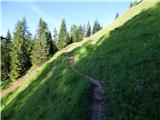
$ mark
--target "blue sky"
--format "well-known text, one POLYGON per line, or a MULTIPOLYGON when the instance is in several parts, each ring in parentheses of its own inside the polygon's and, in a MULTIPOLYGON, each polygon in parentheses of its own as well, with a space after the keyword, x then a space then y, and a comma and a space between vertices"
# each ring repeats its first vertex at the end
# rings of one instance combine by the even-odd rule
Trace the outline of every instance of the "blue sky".
POLYGON ((34 35, 38 25, 39 18, 40 18, 44 19, 47 23, 50 31, 53 33, 55 26, 58 30, 62 19, 65 18, 68 29, 69 29, 72 24, 80 25, 81 24, 87 24, 88 20, 92 25, 94 21, 94 20, 98 19, 101 24, 104 27, 108 25, 112 22, 113 22, 116 12, 120 13, 118 14, 122 14, 127 10, 130 3, 130 1, 101 1, 100 2, 96 1, 92 1, 84 2, 86 1, 80 2, 82 1, 75 2, 71 1, 69 2, 63 1, 57 2, 59 1, 51 1, 51 0, 47 2, 41 1, 32 1, 30 0, 30 2, 14 1, 2 1, 1 4, 1 12, 2 28, 1 35, 6 35, 6 33, 8 29, 13 33, 14 31, 16 22, 24 16, 25 16, 29 28, 28 28, 30 32, 34 35))

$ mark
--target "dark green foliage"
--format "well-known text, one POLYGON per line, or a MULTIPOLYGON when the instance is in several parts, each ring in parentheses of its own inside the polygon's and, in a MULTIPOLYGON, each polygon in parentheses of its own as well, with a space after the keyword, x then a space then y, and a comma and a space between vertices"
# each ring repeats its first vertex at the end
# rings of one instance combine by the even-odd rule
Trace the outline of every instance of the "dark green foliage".
POLYGON ((73 42, 77 42, 82 40, 83 38, 83 30, 81 26, 79 27, 75 25, 72 25, 71 28, 70 33, 71 41, 73 42))
POLYGON ((36 36, 33 43, 32 55, 31 56, 32 61, 32 65, 39 64, 41 64, 47 60, 48 60, 48 59, 50 56, 51 55, 55 52, 55 50, 52 39, 50 31, 48 30, 47 23, 41 19, 40 19, 38 28, 36 36))
POLYGON ((11 39, 11 35, 9 31, 8 29, 6 37, 7 38, 1 37, 1 79, 2 81, 8 79, 9 78, 10 66, 10 54, 9 56, 10 48, 11 39))
POLYGON ((67 44, 71 43, 70 42, 69 36, 67 32, 67 27, 66 26, 65 19, 63 19, 61 24, 59 34, 58 45, 58 49, 61 49, 67 46, 67 44))
POLYGON ((53 38, 53 42, 56 46, 58 42, 58 34, 56 28, 54 29, 53 38))
POLYGON ((132 7, 142 2, 142 0, 139 1, 139 2, 136 0, 135 0, 130 3, 130 7, 132 7))
POLYGON ((86 29, 86 33, 85 36, 87 37, 91 36, 91 26, 89 22, 88 21, 86 29))
POLYGON ((11 34, 9 30, 8 30, 6 35, 6 39, 7 43, 10 43, 12 38, 11 39, 11 34))
POLYGON ((98 21, 97 19, 94 23, 92 33, 93 34, 97 32, 102 29, 102 28, 99 22, 98 21))
POLYGON ((81 24, 79 27, 79 29, 81 33, 83 38, 85 37, 85 25, 82 26, 81 24))
POLYGON ((118 15, 120 14, 116 13, 115 18, 116 19, 120 16, 118 15))
POLYGON ((50 47, 49 45, 50 51, 49 49, 49 54, 52 55, 57 51, 56 45, 54 43, 52 39, 51 32, 48 32, 47 35, 47 39, 49 39, 49 43, 50 47))
POLYGON ((27 27, 25 18, 22 19, 24 20, 17 22, 15 31, 13 35, 13 39, 11 45, 11 50, 10 54, 11 58, 11 67, 10 78, 13 80, 17 79, 19 77, 28 69, 29 65, 29 50, 28 46, 30 45, 29 34, 26 29, 27 27))

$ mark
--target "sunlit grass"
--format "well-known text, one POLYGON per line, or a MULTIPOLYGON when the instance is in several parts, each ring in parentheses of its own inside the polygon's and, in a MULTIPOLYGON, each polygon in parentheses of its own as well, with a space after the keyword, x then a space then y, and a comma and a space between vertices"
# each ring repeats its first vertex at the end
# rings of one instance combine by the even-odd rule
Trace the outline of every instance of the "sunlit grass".
POLYGON ((106 115, 108 119, 115 120, 127 119, 136 120, 144 119, 147 120, 158 118, 159 107, 159 86, 160 84, 158 80, 159 74, 159 64, 158 60, 160 59, 159 53, 160 39, 159 32, 160 28, 159 21, 160 6, 159 5, 154 8, 157 1, 152 2, 144 2, 132 8, 127 12, 121 16, 112 24, 108 27, 103 29, 91 37, 79 42, 74 43, 59 51, 47 62, 39 68, 35 74, 30 73, 29 77, 23 85, 2 98, 2 119, 20 120, 23 118, 27 120, 36 120, 40 119, 47 120, 83 120, 87 118, 87 109, 89 101, 87 95, 90 88, 90 83, 85 79, 72 71, 67 64, 66 52, 73 52, 76 68, 83 73, 90 75, 96 79, 105 81, 105 95, 107 98, 107 110, 106 115))

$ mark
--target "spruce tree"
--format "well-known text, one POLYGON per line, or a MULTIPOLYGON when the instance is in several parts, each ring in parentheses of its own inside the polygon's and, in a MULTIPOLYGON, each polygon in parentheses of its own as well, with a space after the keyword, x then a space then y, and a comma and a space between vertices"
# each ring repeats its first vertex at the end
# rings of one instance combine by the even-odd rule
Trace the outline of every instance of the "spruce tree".
POLYGON ((71 43, 70 42, 69 36, 67 32, 67 27, 66 26, 65 19, 63 19, 60 27, 59 35, 58 44, 58 48, 61 49, 67 46, 67 44, 71 43))
POLYGON ((115 18, 116 20, 119 16, 119 14, 117 12, 115 18))
POLYGON ((39 64, 41 64, 47 60, 54 52, 53 44, 51 34, 49 30, 48 29, 47 23, 41 19, 40 18, 38 28, 34 41, 34 43, 31 55, 32 65, 39 64))
POLYGON ((49 54, 52 55, 57 51, 56 45, 54 43, 52 39, 52 36, 50 31, 48 31, 47 34, 47 38, 49 42, 49 48, 50 46, 49 54))
MULTIPOLYGON (((130 7, 132 7, 138 4, 138 2, 136 0, 135 0, 130 3, 130 7)), ((140 1, 139 4, 141 2, 143 1, 140 1)))
POLYGON ((77 42, 82 40, 83 38, 83 33, 82 26, 79 26, 79 27, 75 25, 72 25, 71 27, 70 34, 72 42, 77 42))
POLYGON ((91 35, 91 26, 89 22, 87 23, 86 32, 86 37, 92 36, 91 35))
POLYGON ((25 18, 23 18, 22 21, 19 20, 16 25, 15 31, 13 35, 13 39, 11 45, 11 50, 10 54, 11 58, 11 65, 10 78, 13 80, 17 79, 18 77, 23 76, 21 75, 25 73, 24 72, 28 69, 29 57, 28 45, 30 44, 29 40, 27 40, 27 35, 28 29, 27 31, 27 26, 25 18))
POLYGON ((97 32, 102 29, 102 28, 99 22, 98 21, 97 19, 94 23, 93 28, 92 34, 96 33, 97 32))
POLYGON ((58 42, 58 34, 56 28, 55 28, 53 32, 54 32, 53 35, 53 41, 56 45, 58 42))
POLYGON ((10 49, 11 35, 8 29, 6 36, 6 38, 2 37, 1 38, 1 79, 2 81, 8 79, 9 78, 10 66, 10 54, 9 56, 10 49))
POLYGON ((86 28, 85 23, 82 28, 83 30, 83 39, 85 37, 86 33, 86 28))
POLYGON ((84 26, 80 25, 79 28, 80 33, 82 38, 83 39, 85 35, 85 26, 83 25, 84 26))

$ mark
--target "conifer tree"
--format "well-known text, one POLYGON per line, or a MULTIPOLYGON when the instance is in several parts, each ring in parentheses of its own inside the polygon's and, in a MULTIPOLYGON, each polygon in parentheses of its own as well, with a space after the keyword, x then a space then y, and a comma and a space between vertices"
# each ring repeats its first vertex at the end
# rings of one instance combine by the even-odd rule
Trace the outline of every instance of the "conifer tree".
POLYGON ((57 50, 56 46, 53 41, 52 38, 51 32, 49 32, 51 31, 47 32, 47 38, 49 42, 50 51, 49 52, 50 55, 53 55, 57 50))
POLYGON ((91 26, 89 22, 87 23, 86 32, 86 37, 92 36, 91 35, 91 26))
POLYGON ((136 5, 141 2, 143 1, 138 2, 135 0, 130 3, 130 7, 132 7, 136 5))
POLYGON ((27 31, 27 26, 25 18, 23 18, 22 21, 19 20, 16 25, 15 31, 13 35, 13 39, 11 45, 11 50, 10 54, 11 58, 11 66, 10 77, 13 81, 14 80, 21 76, 27 69, 26 67, 28 67, 29 59, 29 54, 27 49, 29 48, 27 48, 29 44, 28 42, 31 40, 27 40, 27 35, 28 29, 27 31))
POLYGON ((47 23, 41 19, 40 18, 38 28, 34 41, 34 43, 31 55, 32 65, 39 64, 41 64, 47 60, 54 52, 53 44, 51 34, 49 30, 48 29, 47 23))
POLYGON ((8 29, 6 36, 6 38, 2 37, 1 38, 1 79, 2 81, 8 79, 9 78, 10 66, 10 54, 9 56, 10 49, 11 35, 8 29))
POLYGON ((116 20, 119 16, 119 14, 117 12, 115 18, 116 20))
POLYGON ((65 19, 63 19, 60 27, 59 35, 58 44, 58 48, 61 49, 67 46, 67 44, 71 43, 70 42, 69 36, 67 32, 67 27, 66 26, 65 19))
POLYGON ((58 42, 58 34, 56 28, 55 28, 53 32, 54 32, 53 35, 53 41, 56 45, 58 42))
POLYGON ((83 30, 83 37, 85 37, 86 33, 86 28, 85 23, 82 28, 83 30))
POLYGON ((82 40, 83 38, 83 33, 82 26, 77 27, 76 25, 72 25, 71 27, 70 34, 72 42, 77 42, 82 40))
POLYGON ((81 36, 82 38, 83 39, 85 35, 85 25, 82 26, 81 24, 79 27, 80 34, 83 36, 81 36))
POLYGON ((97 32, 102 29, 101 25, 99 23, 97 19, 94 23, 93 28, 92 34, 96 33, 97 32))

